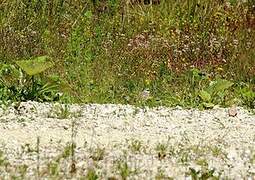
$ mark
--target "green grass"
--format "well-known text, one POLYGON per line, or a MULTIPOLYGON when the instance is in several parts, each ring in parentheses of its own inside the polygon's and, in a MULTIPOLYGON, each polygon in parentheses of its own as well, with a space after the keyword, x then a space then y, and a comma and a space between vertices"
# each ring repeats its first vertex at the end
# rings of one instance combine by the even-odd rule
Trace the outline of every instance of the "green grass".
POLYGON ((209 103, 225 106, 236 104, 254 108, 255 96, 255 62, 254 1, 250 0, 244 3, 237 1, 209 1, 205 0, 197 1, 183 0, 185 1, 162 0, 159 5, 127 5, 119 0, 112 0, 96 1, 95 5, 91 1, 35 0, 10 0, 0 2, 0 67, 2 75, 0 79, 0 96, 3 101, 25 101, 25 100, 74 102, 85 103, 121 103, 126 104, 156 106, 160 105, 171 106, 200 107, 204 101, 198 93, 207 88, 211 82, 220 79, 224 79, 234 83, 231 87, 223 91, 209 103), (26 60, 47 55, 54 66, 34 78, 33 82, 24 86, 20 81, 25 79, 17 72, 24 72, 17 65, 15 61, 26 60), (140 94, 146 89, 151 93, 149 98, 143 99, 140 94), (61 95, 56 97, 56 88, 50 89, 52 84, 56 86, 61 95), (3 66, 8 63, 10 67, 3 66))
POLYGON ((130 139, 128 143, 129 145, 128 146, 130 150, 134 153, 140 153, 143 147, 143 145, 142 141, 141 141, 137 139, 131 139, 131 141, 130 139))
POLYGON ((102 148, 97 147, 96 149, 92 150, 92 155, 89 157, 95 161, 99 161, 104 159, 105 154, 105 150, 106 149, 102 148))

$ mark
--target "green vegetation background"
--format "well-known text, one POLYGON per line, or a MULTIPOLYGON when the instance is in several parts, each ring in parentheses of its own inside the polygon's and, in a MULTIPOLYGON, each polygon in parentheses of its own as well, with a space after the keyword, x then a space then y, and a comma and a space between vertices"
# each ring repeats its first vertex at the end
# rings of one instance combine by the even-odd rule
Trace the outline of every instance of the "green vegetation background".
POLYGON ((224 106, 235 104, 254 108, 255 104, 255 6, 254 0, 249 0, 244 2, 235 0, 163 0, 158 4, 144 5, 140 3, 128 3, 124 0, 1 0, 0 5, 0 95, 1 102, 34 100, 41 101, 53 101, 58 100, 71 103, 117 103, 156 106, 160 105, 210 108, 217 104, 224 106), (48 62, 40 67, 40 73, 27 74, 24 68, 24 61, 40 61, 47 57, 48 62))

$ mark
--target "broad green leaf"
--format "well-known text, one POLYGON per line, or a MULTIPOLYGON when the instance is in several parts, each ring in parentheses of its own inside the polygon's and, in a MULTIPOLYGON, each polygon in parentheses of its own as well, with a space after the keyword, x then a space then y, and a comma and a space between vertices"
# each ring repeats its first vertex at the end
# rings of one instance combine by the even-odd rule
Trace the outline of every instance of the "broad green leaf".
POLYGON ((231 82, 227 80, 223 79, 219 79, 215 81, 210 85, 209 89, 208 87, 208 92, 211 94, 217 94, 218 92, 222 92, 231 87, 234 83, 231 82))
POLYGON ((55 75, 51 75, 47 77, 48 84, 49 83, 53 85, 57 85, 59 90, 62 92, 67 92, 71 89, 70 88, 69 84, 59 77, 60 76, 55 75))
POLYGON ((85 12, 84 16, 90 19, 91 19, 93 15, 92 11, 88 11, 86 12, 85 12))
POLYGON ((207 91, 203 90, 202 89, 199 93, 200 98, 205 102, 209 102, 211 100, 211 96, 207 91))
POLYGON ((204 102, 201 104, 206 108, 213 108, 215 105, 216 104, 204 102))
POLYGON ((32 76, 40 73, 44 71, 53 66, 53 63, 52 63, 46 60, 49 58, 46 56, 42 56, 35 58, 31 60, 28 60, 16 61, 16 64, 29 75, 32 76))
POLYGON ((234 83, 231 82, 227 80, 221 79, 219 79, 215 85, 215 91, 220 92, 221 92, 231 87, 234 83))

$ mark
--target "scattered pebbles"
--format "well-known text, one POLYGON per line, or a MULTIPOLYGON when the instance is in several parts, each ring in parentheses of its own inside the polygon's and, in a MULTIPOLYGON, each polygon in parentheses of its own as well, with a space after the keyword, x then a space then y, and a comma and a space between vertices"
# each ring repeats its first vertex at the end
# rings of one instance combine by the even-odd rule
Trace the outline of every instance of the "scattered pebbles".
POLYGON ((241 107, 235 107, 231 109, 217 107, 213 109, 201 111, 192 109, 158 107, 154 108, 139 108, 129 105, 103 104, 67 105, 32 102, 21 102, 18 107, 13 105, 7 108, 0 108, 0 179, 7 179, 14 175, 22 175, 19 170, 21 166, 27 167, 23 173, 24 179, 32 179, 39 175, 50 180, 53 174, 49 174, 52 164, 57 163, 59 172, 58 176, 62 179, 85 177, 89 169, 94 169, 100 179, 114 178, 119 179, 124 177, 123 171, 128 173, 128 179, 166 179, 170 177, 177 179, 190 179, 195 176, 200 177, 205 176, 232 179, 255 179, 255 115, 241 107), (76 145, 72 156, 67 152, 72 141, 76 145), (75 173, 70 172, 75 163, 75 173), (38 145, 37 136, 40 140, 38 145))

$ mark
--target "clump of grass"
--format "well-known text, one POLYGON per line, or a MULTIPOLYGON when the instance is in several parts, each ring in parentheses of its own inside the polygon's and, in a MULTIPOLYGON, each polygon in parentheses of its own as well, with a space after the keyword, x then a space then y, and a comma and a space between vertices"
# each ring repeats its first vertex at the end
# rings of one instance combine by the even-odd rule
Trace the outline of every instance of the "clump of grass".
POLYGON ((116 163, 116 169, 118 173, 121 177, 124 180, 128 179, 131 175, 133 175, 137 173, 137 169, 134 169, 133 171, 132 167, 129 166, 127 160, 128 159, 122 158, 120 159, 118 159, 116 163))
POLYGON ((101 148, 97 147, 93 152, 92 150, 92 153, 90 157, 91 158, 95 161, 98 161, 103 160, 103 159, 105 155, 105 148, 101 148))
POLYGON ((89 170, 88 168, 85 179, 90 180, 95 180, 99 179, 99 178, 95 170, 91 168, 89 170))
POLYGON ((51 111, 50 117, 55 117, 59 119, 66 119, 70 117, 71 117, 72 113, 71 114, 69 106, 68 104, 60 105, 62 104, 58 104, 54 106, 51 111))
POLYGON ((211 169, 206 169, 202 171, 198 170, 198 171, 192 168, 189 168, 189 172, 185 174, 192 176, 190 177, 193 179, 220 179, 220 175, 221 177, 220 173, 219 175, 213 175, 215 174, 215 170, 214 169, 210 170, 211 169))
POLYGON ((72 143, 68 143, 64 148, 64 149, 60 157, 65 159, 71 156, 72 154, 73 148, 77 147, 76 146, 75 143, 73 147, 72 143))
POLYGON ((60 171, 59 162, 53 161, 51 163, 50 161, 47 165, 47 173, 46 171, 47 175, 48 175, 52 178, 54 177, 58 177, 60 173, 60 171))
POLYGON ((167 180, 172 180, 175 178, 168 177, 165 175, 165 171, 160 168, 159 167, 156 175, 155 178, 157 180, 164 180, 162 179, 167 180))
POLYGON ((208 163, 206 159, 205 158, 201 158, 196 160, 196 164, 202 167, 207 167, 208 165, 208 163))
POLYGON ((130 148, 132 152, 137 153, 141 151, 142 147, 142 142, 140 140, 132 139, 131 138, 129 145, 128 144, 129 150, 130 148))
POLYGON ((214 147, 209 147, 210 150, 213 156, 216 157, 223 156, 224 158, 225 154, 222 149, 218 146, 212 146, 214 147))
POLYGON ((164 143, 159 143, 157 144, 155 149, 157 153, 157 157, 161 160, 165 158, 167 155, 168 144, 164 143))
POLYGON ((127 162, 119 161, 117 167, 118 170, 120 175, 122 178, 123 179, 127 179, 127 178, 131 173, 131 171, 128 166, 127 162))
POLYGON ((18 172, 20 177, 23 179, 24 179, 26 174, 27 174, 28 169, 28 165, 24 164, 22 165, 17 166, 17 172, 18 172))
POLYGON ((4 152, 0 150, 0 167, 3 166, 7 166, 9 164, 7 160, 4 155, 4 152))
POLYGON ((36 152, 36 150, 33 146, 32 148, 31 145, 27 143, 21 146, 23 153, 29 153, 36 152))
POLYGON ((48 116, 51 118, 66 119, 76 117, 80 117, 81 115, 81 111, 73 112, 70 110, 70 105, 65 103, 66 104, 55 104, 52 108, 48 116))

